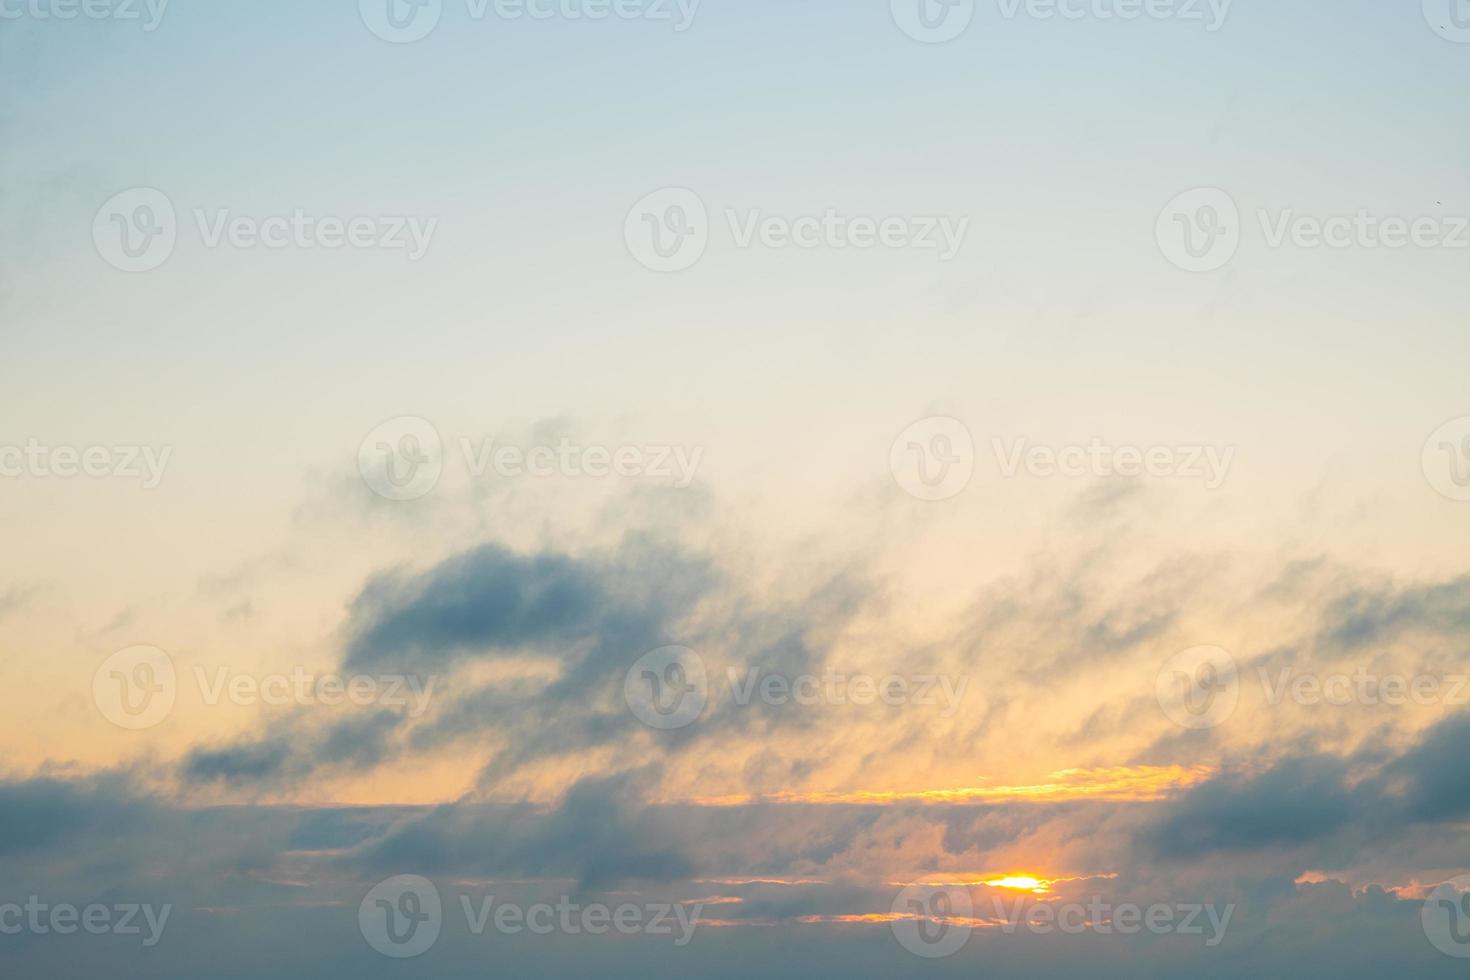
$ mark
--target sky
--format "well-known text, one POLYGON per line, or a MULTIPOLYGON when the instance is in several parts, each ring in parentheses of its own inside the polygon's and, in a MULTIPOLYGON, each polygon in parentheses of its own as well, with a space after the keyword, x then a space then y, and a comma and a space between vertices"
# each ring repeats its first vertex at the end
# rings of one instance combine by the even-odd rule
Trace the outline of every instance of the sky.
POLYGON ((804 0, 256 0, 0 0, 0 686, 0 975, 168 978, 506 977, 1059 977, 1463 976, 1470 953, 1470 784, 1458 751, 1470 734, 1470 402, 1464 388, 1470 249, 1470 5, 1463 0, 804 0))

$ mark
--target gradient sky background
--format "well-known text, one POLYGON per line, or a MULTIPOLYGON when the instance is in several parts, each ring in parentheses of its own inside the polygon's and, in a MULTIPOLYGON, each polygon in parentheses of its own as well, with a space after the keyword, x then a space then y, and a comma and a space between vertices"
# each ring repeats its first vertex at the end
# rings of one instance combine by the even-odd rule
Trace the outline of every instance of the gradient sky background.
POLYGON ((1235 2, 1218 32, 1196 22, 1009 19, 989 0, 957 40, 925 45, 903 34, 884 0, 704 0, 687 32, 659 22, 475 21, 453 0, 430 37, 400 46, 372 35, 354 3, 170 3, 157 30, 117 21, 0 20, 0 444, 171 446, 170 468, 156 490, 122 479, 0 478, 0 685, 0 901, 172 903, 166 938, 148 951, 122 937, 0 935, 5 976, 232 977, 549 976, 1107 976, 1464 975, 1426 940, 1419 911, 1431 889, 1470 870, 1464 707, 1266 704, 1257 669, 1447 676, 1467 669, 1470 505, 1435 493, 1421 456, 1431 432, 1466 415, 1470 249, 1269 248, 1254 214, 1470 216, 1469 45, 1439 36, 1415 1, 1235 2), (394 962, 364 943, 355 910, 374 883, 403 873, 460 893, 722 899, 687 949, 649 938, 471 936, 452 922, 425 959, 394 962), (896 942, 888 906, 905 884, 1019 874, 1053 881, 1045 901, 1235 902, 1236 920, 1218 948, 1182 937, 1002 935, 986 925, 952 958, 918 959, 896 942), (93 675, 111 654, 140 643, 167 650, 180 671, 407 673, 438 678, 427 715, 205 703, 187 683, 168 719, 141 733, 114 726, 92 700, 93 675), (628 712, 622 680, 639 656, 672 643, 696 649, 712 669, 941 675, 967 685, 961 709, 713 704, 689 730, 656 733, 628 712), (468 477, 455 454, 435 491, 407 504, 376 498, 358 473, 359 444, 386 419, 428 418, 446 440, 698 447, 696 480, 468 477), (952 262, 921 252, 736 248, 725 211, 968 217, 968 239, 952 262), (428 253, 206 248, 193 227, 193 208, 248 214, 407 215, 439 221, 428 253), (1234 447, 1227 480, 1003 477, 989 445, 1022 438, 1038 443, 1234 447), (166 265, 138 275, 112 269, 93 244, 93 218, 112 196, 135 186, 161 189, 180 212, 180 242, 166 265), (1161 252, 1154 223, 1171 198, 1197 186, 1225 189, 1245 216, 1238 256, 1219 272, 1181 272, 1161 252), (705 258, 681 274, 649 272, 624 245, 628 209, 666 186, 696 190, 715 226, 705 258), (931 415, 961 419, 977 443, 974 480, 954 499, 930 504, 903 493, 888 463, 898 433, 931 415), (1218 728, 1186 731, 1159 710, 1154 680, 1171 656, 1204 643, 1226 648, 1241 666, 1241 707, 1218 728))

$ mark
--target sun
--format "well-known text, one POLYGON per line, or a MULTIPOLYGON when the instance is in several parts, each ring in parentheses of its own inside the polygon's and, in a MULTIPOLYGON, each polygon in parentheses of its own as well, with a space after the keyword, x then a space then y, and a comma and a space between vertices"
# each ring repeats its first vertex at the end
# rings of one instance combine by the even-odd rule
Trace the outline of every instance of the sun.
POLYGON ((1050 890, 1050 881, 1032 876, 1017 875, 984 881, 983 884, 992 887, 1020 891, 1027 891, 1036 894, 1047 894, 1050 890))

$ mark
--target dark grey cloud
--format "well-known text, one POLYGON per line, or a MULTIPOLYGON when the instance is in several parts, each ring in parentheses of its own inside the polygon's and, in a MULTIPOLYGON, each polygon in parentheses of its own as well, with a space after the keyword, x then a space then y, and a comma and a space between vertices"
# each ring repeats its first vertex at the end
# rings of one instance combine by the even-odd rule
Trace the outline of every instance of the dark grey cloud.
POLYGON ((1320 628, 1324 645, 1333 650, 1348 652, 1393 642, 1411 630, 1461 638, 1470 633, 1470 577, 1460 577, 1446 582, 1414 585, 1401 588, 1385 585, 1352 587, 1332 598, 1321 612, 1320 628))
POLYGON ((1339 760, 1321 757, 1280 761, 1263 773, 1249 774, 1227 771, 1185 795, 1162 822, 1150 831, 1150 840, 1159 853, 1168 858, 1189 858, 1216 851, 1249 850, 1297 844, 1329 835, 1345 826, 1354 813, 1354 800, 1346 787, 1347 764, 1339 760))

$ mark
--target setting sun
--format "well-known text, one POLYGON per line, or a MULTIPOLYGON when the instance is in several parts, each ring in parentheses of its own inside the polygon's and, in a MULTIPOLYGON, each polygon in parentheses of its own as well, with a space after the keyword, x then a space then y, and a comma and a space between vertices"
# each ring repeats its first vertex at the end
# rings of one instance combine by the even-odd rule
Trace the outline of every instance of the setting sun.
POLYGON ((998 879, 988 880, 982 883, 991 887, 1022 891, 1027 891, 1037 894, 1047 894, 1050 890, 1050 881, 1030 876, 1008 876, 998 879))

